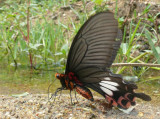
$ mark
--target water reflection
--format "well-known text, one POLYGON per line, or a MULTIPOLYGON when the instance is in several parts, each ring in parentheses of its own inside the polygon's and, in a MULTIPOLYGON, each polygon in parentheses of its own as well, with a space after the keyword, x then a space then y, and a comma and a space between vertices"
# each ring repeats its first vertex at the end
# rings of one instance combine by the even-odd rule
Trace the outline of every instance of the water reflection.
MULTIPOLYGON (((48 93, 48 88, 51 83, 56 79, 54 77, 55 73, 56 72, 48 71, 33 71, 31 72, 29 68, 22 68, 22 67, 15 71, 14 68, 2 67, 0 67, 1 68, 0 73, 0 94, 2 95, 20 94, 25 92, 32 93, 36 93, 41 94, 48 93)), ((147 76, 150 78, 147 78, 143 77, 144 80, 141 79, 137 84, 138 84, 139 88, 137 91, 138 92, 143 92, 151 96, 153 101, 151 102, 156 104, 159 99, 160 93, 160 76, 157 76, 157 78, 154 74, 155 77, 153 77, 147 76)), ((60 88, 60 84, 59 80, 56 80, 51 87, 50 90, 51 93, 55 92, 55 91, 59 86, 60 88)), ((63 71, 58 71, 61 72, 63 71)))

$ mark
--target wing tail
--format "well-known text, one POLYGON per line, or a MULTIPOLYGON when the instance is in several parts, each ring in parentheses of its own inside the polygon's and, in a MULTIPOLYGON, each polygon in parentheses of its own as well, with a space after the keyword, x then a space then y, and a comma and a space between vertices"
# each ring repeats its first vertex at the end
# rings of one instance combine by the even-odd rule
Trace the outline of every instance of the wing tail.
POLYGON ((101 90, 105 93, 105 97, 109 103, 110 103, 114 106, 116 106, 121 109, 123 110, 127 110, 127 114, 130 109, 131 112, 131 107, 136 105, 135 99, 138 98, 139 98, 145 101, 150 101, 151 99, 151 97, 143 93, 135 93, 134 90, 138 88, 136 84, 130 82, 126 82, 121 79, 122 78, 114 77, 106 77, 108 78, 103 78, 105 79, 99 82, 99 83, 101 90))
POLYGON ((137 97, 145 101, 151 101, 151 97, 143 93, 135 93, 135 97, 137 97))

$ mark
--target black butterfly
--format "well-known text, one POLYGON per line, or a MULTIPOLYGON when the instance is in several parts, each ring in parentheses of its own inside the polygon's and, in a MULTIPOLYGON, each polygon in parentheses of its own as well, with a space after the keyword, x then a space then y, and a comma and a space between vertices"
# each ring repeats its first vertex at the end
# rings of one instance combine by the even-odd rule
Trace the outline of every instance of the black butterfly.
POLYGON ((135 97, 141 98, 146 101, 150 101, 151 97, 143 93, 135 93, 134 91, 138 87, 134 84, 123 80, 121 75, 113 74, 109 69, 113 62, 116 56, 118 50, 120 46, 122 39, 122 33, 118 26, 117 20, 115 20, 113 13, 109 12, 101 12, 89 18, 80 29, 74 39, 69 52, 65 73, 66 74, 62 74, 56 73, 56 77, 61 81, 62 87, 57 90, 67 89, 71 91, 75 89, 78 93, 89 100, 93 101, 93 97, 91 91, 87 88, 90 88, 96 91, 106 98, 109 103, 122 109, 127 110, 131 106, 135 105, 135 97))

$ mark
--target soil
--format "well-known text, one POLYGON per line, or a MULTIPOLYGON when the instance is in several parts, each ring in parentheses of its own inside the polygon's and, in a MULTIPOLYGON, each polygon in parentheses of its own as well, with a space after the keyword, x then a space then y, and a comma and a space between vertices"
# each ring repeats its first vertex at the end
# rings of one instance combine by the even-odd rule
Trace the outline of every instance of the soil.
POLYGON ((105 101, 105 99, 97 97, 94 97, 94 102, 91 102, 78 95, 77 94, 77 99, 73 96, 72 95, 72 100, 74 104, 71 104, 71 100, 69 95, 68 94, 66 95, 64 94, 48 101, 48 95, 46 94, 28 94, 24 96, 16 96, 16 97, 5 95, 0 95, 0 118, 5 119, 13 119, 17 118, 28 119, 41 119, 39 118, 48 119, 160 119, 160 104, 155 105, 148 102, 142 102, 138 101, 137 105, 130 114, 126 114, 122 112, 115 108, 111 108, 105 101))

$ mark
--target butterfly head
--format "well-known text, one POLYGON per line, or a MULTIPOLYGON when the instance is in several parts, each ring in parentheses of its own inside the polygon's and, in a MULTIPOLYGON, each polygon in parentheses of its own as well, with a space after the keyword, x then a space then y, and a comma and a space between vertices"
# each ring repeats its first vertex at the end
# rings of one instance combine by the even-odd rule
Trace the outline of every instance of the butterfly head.
POLYGON ((58 73, 56 73, 55 76, 55 78, 59 79, 61 83, 62 87, 66 88, 66 82, 65 84, 66 75, 58 73))
POLYGON ((57 73, 56 72, 55 77, 60 80, 64 78, 65 75, 63 74, 57 73))

